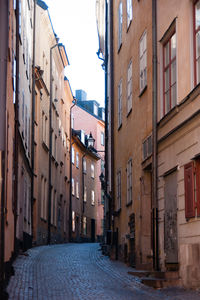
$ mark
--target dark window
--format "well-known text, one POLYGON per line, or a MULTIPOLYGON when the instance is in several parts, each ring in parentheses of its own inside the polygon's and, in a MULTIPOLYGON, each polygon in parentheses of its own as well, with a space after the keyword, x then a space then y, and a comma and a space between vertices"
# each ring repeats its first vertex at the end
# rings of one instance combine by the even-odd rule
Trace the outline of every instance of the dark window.
POLYGON ((195 207, 194 182, 194 165, 192 161, 184 166, 184 174, 185 192, 185 215, 186 219, 193 217, 195 217, 195 207))

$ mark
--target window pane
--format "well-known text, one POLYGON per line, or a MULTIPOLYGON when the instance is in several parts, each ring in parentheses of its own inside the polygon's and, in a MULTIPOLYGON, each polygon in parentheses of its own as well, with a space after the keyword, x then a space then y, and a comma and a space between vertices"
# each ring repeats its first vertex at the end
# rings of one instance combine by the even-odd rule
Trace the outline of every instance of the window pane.
POLYGON ((164 74, 165 80, 165 92, 169 90, 169 70, 168 68, 164 74))
POLYGON ((165 94, 165 113, 169 112, 170 108, 170 93, 168 90, 165 94))
POLYGON ((200 33, 199 31, 196 35, 196 60, 200 55, 200 33))
POLYGON ((171 107, 173 108, 176 104, 176 84, 174 84, 171 88, 171 107))
POLYGON ((196 66, 197 68, 197 85, 200 81, 200 56, 199 59, 198 58, 196 66))
POLYGON ((173 59, 176 55, 176 34, 174 34, 171 39, 171 59, 173 59))
POLYGON ((164 48, 165 63, 165 65, 166 67, 169 63, 169 41, 164 48))
POLYGON ((196 13, 196 24, 195 28, 197 29, 200 25, 200 1, 198 1, 195 7, 196 13))
POLYGON ((173 62, 171 66, 171 85, 173 85, 176 81, 176 60, 174 61, 173 62))

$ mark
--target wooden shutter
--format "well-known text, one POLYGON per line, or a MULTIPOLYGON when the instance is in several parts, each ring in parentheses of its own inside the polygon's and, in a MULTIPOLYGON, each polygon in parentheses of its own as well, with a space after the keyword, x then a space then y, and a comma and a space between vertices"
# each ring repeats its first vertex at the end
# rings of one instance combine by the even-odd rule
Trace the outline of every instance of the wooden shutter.
POLYGON ((194 189, 194 166, 192 161, 184 166, 184 174, 185 192, 185 215, 186 219, 189 218, 194 217, 195 215, 195 208, 194 189))
POLYGON ((200 160, 199 158, 196 162, 196 191, 197 207, 197 215, 200 216, 200 160))

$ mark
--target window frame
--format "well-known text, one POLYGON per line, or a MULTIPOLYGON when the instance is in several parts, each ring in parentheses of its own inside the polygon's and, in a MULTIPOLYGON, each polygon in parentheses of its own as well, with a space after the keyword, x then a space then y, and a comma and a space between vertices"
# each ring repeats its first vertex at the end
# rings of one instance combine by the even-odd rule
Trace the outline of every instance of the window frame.
POLYGON ((95 168, 94 163, 91 163, 91 178, 93 178, 94 180, 95 176, 95 168))
POLYGON ((72 178, 71 182, 72 188, 71 186, 71 190, 73 197, 75 194, 75 183, 74 178, 72 178))
MULTIPOLYGON (((194 86, 196 86, 200 81, 200 77, 198 81, 197 79, 197 73, 198 75, 197 68, 197 61, 198 59, 196 58, 197 52, 197 46, 196 37, 199 32, 200 34, 200 26, 198 26, 197 30, 196 27, 196 6, 199 1, 200 4, 200 0, 196 0, 195 2, 194 0, 193 7, 193 40, 194 56, 194 86)), ((199 55, 199 59, 200 61, 200 57, 199 55)))
POLYGON ((133 10, 132 0, 128 0, 126 1, 127 7, 127 31, 128 29, 129 28, 133 18, 133 12, 132 8, 133 10))
POLYGON ((72 164, 75 164, 75 150, 73 146, 72 145, 71 156, 71 160, 72 164))
POLYGON ((95 206, 95 195, 94 190, 91 190, 91 205, 94 206, 95 206))
POLYGON ((118 210, 121 209, 121 170, 118 170, 117 173, 117 208, 118 210))
POLYGON ((175 107, 175 106, 177 102, 177 67, 175 69, 175 83, 172 84, 174 85, 171 85, 171 79, 172 75, 171 74, 172 68, 172 64, 175 62, 177 66, 177 45, 176 32, 176 28, 174 27, 172 31, 168 37, 163 44, 163 75, 162 73, 163 79, 163 115, 165 115, 175 107), (169 71, 169 90, 168 88, 169 96, 169 109, 170 110, 166 111, 166 102, 165 93, 166 95, 165 86, 165 74, 168 69, 169 71), (172 59, 171 56, 171 40, 174 35, 175 35, 176 43, 176 53, 174 57, 172 59), (166 67, 165 65, 165 48, 168 43, 169 43, 169 62, 166 67), (172 99, 171 94, 172 90, 172 86, 175 86, 176 86, 176 97, 174 106, 172 106, 172 99))
POLYGON ((118 51, 119 51, 122 45, 122 29, 123 25, 122 27, 123 23, 123 12, 122 1, 120 1, 118 9, 118 51))
POLYGON ((132 80, 133 82, 132 77, 132 59, 131 59, 128 66, 127 71, 127 116, 128 116, 132 109, 132 80))
POLYGON ((79 154, 80 153, 76 152, 76 168, 79 168, 79 154))
POLYGON ((140 71, 139 76, 139 80, 140 94, 146 89, 147 85, 147 31, 145 30, 142 35, 139 42, 139 69, 140 71), (144 72, 146 69, 146 82, 145 79, 145 75, 144 77, 145 72, 144 72), (144 45, 144 38, 145 40, 145 48, 144 45), (145 61, 145 63, 142 62, 145 61), (143 85, 142 83, 143 81, 143 85))
POLYGON ((118 130, 122 125, 122 79, 120 79, 118 86, 118 130))
POLYGON ((127 206, 131 204, 132 202, 132 188, 133 190, 132 183, 132 159, 131 157, 128 161, 127 166, 127 206))

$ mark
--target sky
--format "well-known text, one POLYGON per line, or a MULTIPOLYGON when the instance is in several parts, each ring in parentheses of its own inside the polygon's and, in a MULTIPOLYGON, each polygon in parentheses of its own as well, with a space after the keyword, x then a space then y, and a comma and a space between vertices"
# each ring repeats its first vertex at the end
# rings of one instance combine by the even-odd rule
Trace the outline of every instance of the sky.
POLYGON ((59 42, 63 43, 65 46, 70 65, 66 67, 65 73, 70 82, 74 97, 75 95, 75 89, 83 89, 87 94, 87 100, 95 100, 99 102, 101 106, 104 106, 104 72, 101 66, 102 65, 102 61, 98 59, 96 52, 97 52, 99 47, 95 11, 95 0, 44 0, 48 7, 54 30, 57 35, 60 39, 59 42))

